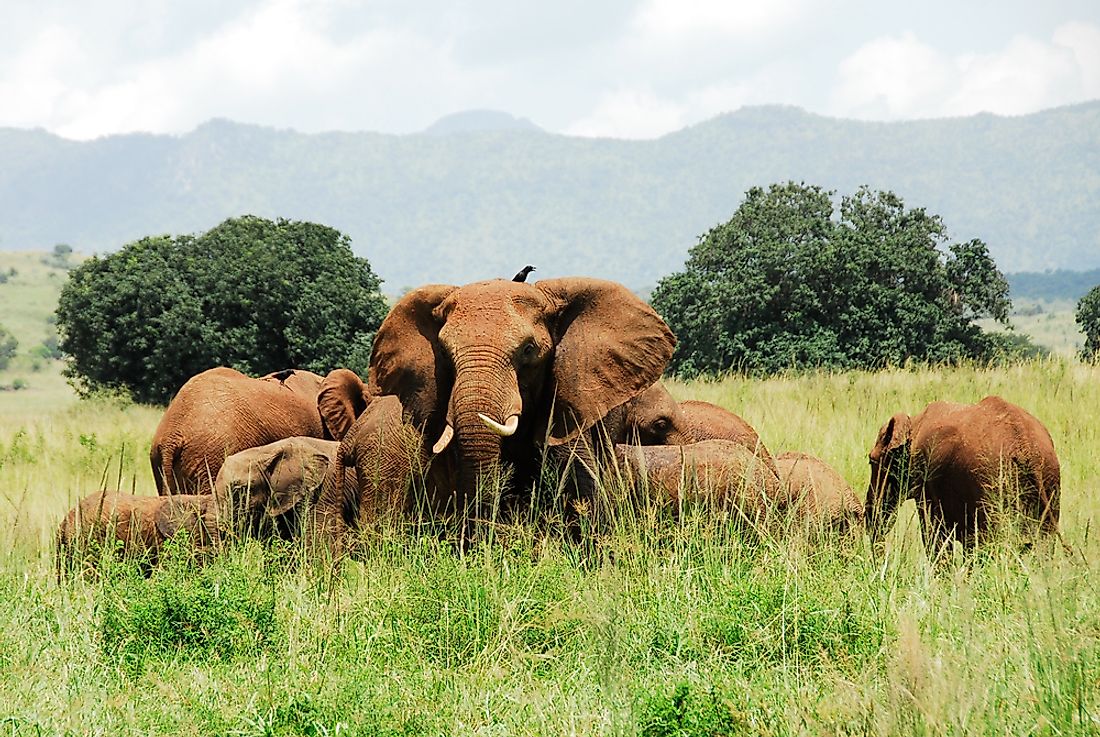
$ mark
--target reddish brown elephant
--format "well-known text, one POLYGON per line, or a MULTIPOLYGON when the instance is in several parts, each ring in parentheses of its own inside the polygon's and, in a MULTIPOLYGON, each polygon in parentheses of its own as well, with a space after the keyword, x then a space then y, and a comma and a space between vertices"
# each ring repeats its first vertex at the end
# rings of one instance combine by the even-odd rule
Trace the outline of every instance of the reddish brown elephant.
POLYGON ((773 456, 760 439, 755 429, 746 421, 736 414, 720 406, 704 401, 689 400, 680 403, 681 417, 687 432, 696 442, 704 440, 717 439, 732 441, 742 445, 760 456, 771 469, 777 472, 776 464, 773 456))
POLYGON ((436 515, 454 515, 462 519, 487 516, 501 499, 483 489, 483 477, 507 469, 511 489, 524 490, 537 478, 544 453, 554 463, 585 456, 589 431, 614 410, 641 393, 659 378, 676 342, 660 316, 622 285, 602 280, 576 277, 540 281, 534 284, 495 280, 461 286, 433 285, 411 291, 395 305, 377 332, 370 371, 371 396, 393 395, 390 404, 367 409, 344 439, 339 456, 345 473, 356 471, 360 490, 356 504, 385 505, 381 510, 351 512, 337 488, 326 487, 318 513, 333 524, 362 516, 373 518, 395 506, 405 509, 411 497, 395 491, 396 499, 375 492, 370 483, 377 459, 397 456, 411 431, 417 435, 415 453, 408 464, 426 469, 426 481, 416 502, 436 515), (396 421, 400 428, 384 427, 396 421))
POLYGON ((824 528, 842 531, 862 526, 864 511, 863 506, 853 490, 836 470, 815 456, 800 452, 782 452, 776 458, 780 481, 788 488, 790 501, 799 517, 824 528))
POLYGON ((1057 533, 1059 516, 1060 466, 1050 434, 1036 418, 1023 409, 994 395, 971 405, 935 401, 914 417, 898 412, 884 424, 869 455, 871 475, 865 506, 865 521, 875 543, 890 526, 899 502, 911 497, 918 502, 926 550, 936 556, 952 538, 968 548, 1006 521, 1020 523, 1027 537, 1036 532, 1057 533))
POLYGON ((643 493, 650 502, 676 509, 684 504, 703 503, 734 511, 737 516, 755 523, 764 522, 786 506, 785 490, 775 473, 755 454, 741 444, 727 440, 706 440, 692 444, 679 446, 650 446, 616 445, 618 468, 627 487, 643 493))
POLYGON ((83 566, 93 567, 101 554, 117 546, 124 556, 142 558, 146 563, 154 564, 158 561, 164 542, 184 532, 193 550, 200 554, 209 553, 221 544, 224 528, 225 515, 213 495, 142 496, 116 492, 96 492, 82 499, 66 516, 60 525, 56 535, 58 572, 64 573, 78 562, 83 566))
POLYGON ((356 374, 346 369, 337 369, 324 378, 307 371, 287 370, 254 379, 230 368, 220 367, 200 373, 184 384, 170 404, 155 432, 150 453, 151 464, 158 493, 210 493, 214 479, 226 457, 241 450, 296 436, 340 439, 369 400, 366 387, 356 374))

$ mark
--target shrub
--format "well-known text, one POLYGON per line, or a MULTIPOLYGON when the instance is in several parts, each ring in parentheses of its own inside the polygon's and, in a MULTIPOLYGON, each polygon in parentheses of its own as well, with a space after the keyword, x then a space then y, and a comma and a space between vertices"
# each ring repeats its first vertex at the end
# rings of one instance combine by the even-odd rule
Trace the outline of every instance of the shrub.
POLYGON ((1077 306, 1075 318, 1077 323, 1085 336, 1085 342, 1081 352, 1082 357, 1088 360, 1093 360, 1100 356, 1100 285, 1097 285, 1081 298, 1077 306))
POLYGON ((988 315, 1007 325, 1008 286, 980 239, 946 246, 946 229, 940 217, 906 206, 896 194, 863 189, 842 198, 837 214, 830 192, 819 187, 791 183, 750 189, 731 220, 710 230, 691 251, 684 270, 660 281, 651 302, 680 340, 669 367, 683 375, 712 374, 732 369, 763 373, 805 367, 872 368, 914 359, 937 362, 989 357, 995 350, 974 320, 988 315))
POLYGON ((16 354, 18 346, 18 342, 14 336, 0 325, 0 370, 6 369, 16 354))
POLYGON ((150 578, 142 578, 133 567, 116 569, 123 574, 108 580, 98 605, 98 623, 103 654, 117 659, 129 674, 143 672, 147 661, 177 659, 201 661, 230 659, 258 654, 281 641, 282 632, 275 614, 274 594, 268 582, 257 576, 253 565, 244 565, 241 561, 223 558, 206 567, 198 568, 170 544, 167 551, 167 564, 150 578))
POLYGON ((332 228, 318 224, 246 216, 228 220, 199 236, 147 237, 103 258, 93 257, 73 270, 60 296, 57 312, 60 350, 72 357, 64 372, 82 395, 100 389, 128 391, 136 401, 165 404, 188 377, 221 364, 255 375, 294 366, 323 373, 342 365, 365 374, 370 342, 387 309, 377 279, 366 260, 353 255, 348 238, 332 228))

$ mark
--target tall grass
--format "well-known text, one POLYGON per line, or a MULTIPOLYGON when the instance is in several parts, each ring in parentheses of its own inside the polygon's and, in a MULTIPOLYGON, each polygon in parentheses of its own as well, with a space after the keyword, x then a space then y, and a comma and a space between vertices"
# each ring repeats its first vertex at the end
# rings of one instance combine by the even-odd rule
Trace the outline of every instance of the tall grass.
POLYGON ((0 568, 0 726, 8 733, 366 734, 370 735, 1095 734, 1100 726, 1100 549, 1089 530, 1099 508, 1100 370, 1058 360, 1001 368, 830 374, 673 385, 676 396, 712 400, 747 417, 773 452, 801 449, 832 463, 861 494, 868 480, 866 455, 881 424, 896 410, 915 412, 935 398, 970 402, 994 392, 1029 409, 1048 425, 1063 463, 1063 528, 1076 556, 1045 548, 1024 553, 1008 541, 934 567, 923 558, 912 512, 901 515, 888 556, 876 559, 863 541, 743 536, 697 513, 663 521, 641 514, 580 545, 542 534, 534 524, 514 524, 462 554, 434 537, 391 528, 341 568, 292 564, 294 550, 247 542, 201 569, 185 555, 172 555, 150 579, 123 563, 106 567, 98 578, 57 583, 49 556, 51 530, 76 497, 107 483, 153 494, 146 451, 159 414, 147 408, 100 403, 29 415, 0 428, 0 519, 5 531, 0 568))

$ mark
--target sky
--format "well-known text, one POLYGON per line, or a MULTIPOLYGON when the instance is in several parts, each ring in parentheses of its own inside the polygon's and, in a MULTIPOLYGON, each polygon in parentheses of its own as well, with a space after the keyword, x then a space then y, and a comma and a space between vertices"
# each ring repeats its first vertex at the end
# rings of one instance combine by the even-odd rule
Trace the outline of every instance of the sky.
POLYGON ((495 109, 528 119, 546 130, 571 135, 651 139, 746 105, 789 104, 823 115, 870 120, 932 118, 989 112, 1011 116, 1100 97, 1100 3, 1096 0, 908 0, 752 0, 380 0, 374 3, 345 0, 4 0, 0 38, 0 126, 43 129, 79 140, 126 132, 185 133, 213 117, 309 132, 337 130, 409 133, 422 130, 444 115, 470 109, 495 109))

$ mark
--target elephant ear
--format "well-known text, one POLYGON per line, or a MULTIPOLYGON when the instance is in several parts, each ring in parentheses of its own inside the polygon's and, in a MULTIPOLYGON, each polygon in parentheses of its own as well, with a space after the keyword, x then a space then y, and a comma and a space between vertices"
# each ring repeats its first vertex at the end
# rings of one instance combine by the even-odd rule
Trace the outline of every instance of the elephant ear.
POLYGON ((266 507, 267 516, 277 517, 285 514, 306 500, 315 501, 337 449, 338 445, 333 441, 330 454, 315 448, 290 447, 276 457, 275 461, 269 467, 266 474, 269 491, 266 507))
POLYGON ((425 422, 438 406, 440 395, 446 400, 449 393, 442 385, 448 378, 440 375, 440 367, 445 365, 437 337, 441 326, 432 311, 457 288, 450 285, 427 285, 411 291, 397 302, 383 321, 376 335, 371 359, 369 392, 372 396, 396 395, 417 424, 425 422))
POLYGON ((659 379, 677 343, 670 329, 655 311, 621 284, 598 279, 574 277, 539 281, 536 285, 557 305, 557 318, 554 329, 556 345, 553 362, 554 408, 548 441, 550 445, 559 445, 573 439, 602 419, 612 409, 635 397, 659 379))
POLYGON ((880 429, 876 442, 871 453, 872 460, 881 458, 894 451, 905 446, 909 442, 911 434, 911 419, 907 413, 896 413, 880 429))
POLYGON ((367 386, 355 372, 345 368, 341 368, 332 371, 324 378, 317 396, 318 408, 326 434, 332 439, 341 440, 358 417, 366 408, 370 400, 367 386))

